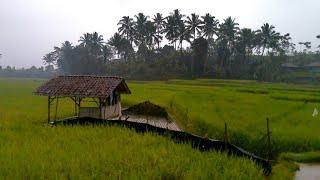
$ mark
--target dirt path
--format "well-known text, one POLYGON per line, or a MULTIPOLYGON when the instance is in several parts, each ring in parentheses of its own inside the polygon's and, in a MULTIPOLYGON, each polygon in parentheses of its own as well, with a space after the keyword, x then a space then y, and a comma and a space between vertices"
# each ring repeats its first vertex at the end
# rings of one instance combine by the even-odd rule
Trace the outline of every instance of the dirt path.
POLYGON ((295 180, 320 180, 320 164, 300 164, 300 170, 296 172, 295 180))
MULTIPOLYGON (((128 117, 127 121, 142 123, 150 124, 150 125, 154 126, 171 130, 178 131, 182 131, 179 127, 175 122, 167 122, 169 121, 165 118, 157 117, 148 116, 136 115, 129 115, 129 119, 128 117)), ((124 120, 124 117, 122 117, 122 120, 124 120)))

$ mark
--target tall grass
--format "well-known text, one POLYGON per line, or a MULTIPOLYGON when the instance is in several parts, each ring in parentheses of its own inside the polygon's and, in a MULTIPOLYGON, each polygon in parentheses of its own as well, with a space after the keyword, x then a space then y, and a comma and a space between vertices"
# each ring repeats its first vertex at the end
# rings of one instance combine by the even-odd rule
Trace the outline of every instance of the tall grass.
MULTIPOLYGON (((42 80, 10 79, 0 79, 0 179, 120 179, 221 179, 263 179, 262 170, 251 161, 243 158, 230 157, 224 154, 213 152, 202 153, 193 149, 187 144, 175 144, 166 138, 151 134, 139 134, 131 130, 119 127, 99 126, 62 126, 52 127, 46 124, 47 112, 47 98, 31 95, 35 88, 43 82, 42 80)), ((73 103, 66 99, 60 101, 58 118, 73 115, 73 103)), ((136 93, 138 85, 134 89, 133 99, 125 98, 126 103, 143 100, 142 94, 136 93)), ((162 103, 167 103, 164 98, 162 103)), ((168 95, 167 100, 172 96, 168 95)), ((54 106, 51 111, 54 112, 54 106)))
POLYGON ((133 82, 129 84, 133 94, 123 97, 124 103, 128 105, 143 101, 148 100, 166 107, 171 113, 186 130, 200 135, 221 139, 223 138, 224 123, 227 121, 231 142, 257 154, 262 156, 266 156, 266 118, 270 118, 270 126, 272 133, 272 150, 275 157, 278 153, 285 152, 300 152, 320 149, 320 120, 319 116, 313 118, 312 114, 315 107, 319 107, 317 103, 320 90, 315 86, 305 85, 264 83, 253 81, 203 80, 175 80, 164 82, 153 82, 145 83, 133 82))

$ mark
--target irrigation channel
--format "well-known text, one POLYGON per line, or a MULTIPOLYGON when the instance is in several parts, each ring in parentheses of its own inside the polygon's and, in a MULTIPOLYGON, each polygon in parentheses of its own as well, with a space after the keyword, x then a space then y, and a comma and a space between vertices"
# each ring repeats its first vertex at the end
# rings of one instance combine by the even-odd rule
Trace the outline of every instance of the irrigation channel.
POLYGON ((296 172, 295 180, 319 180, 320 178, 320 165, 319 163, 317 164, 299 164, 300 168, 300 170, 296 172))
POLYGON ((248 152, 243 149, 232 144, 227 142, 218 140, 210 139, 202 137, 182 131, 178 131, 172 130, 166 128, 158 127, 145 123, 129 121, 121 120, 108 120, 100 119, 89 117, 73 117, 75 118, 70 118, 54 122, 53 121, 53 125, 100 125, 117 126, 126 127, 130 129, 134 129, 138 133, 152 132, 161 135, 163 135, 171 139, 177 143, 189 143, 192 147, 201 151, 211 151, 213 150, 222 152, 226 152, 231 155, 248 158, 255 162, 264 169, 265 175, 270 175, 272 168, 270 164, 267 160, 257 156, 252 153, 248 152))

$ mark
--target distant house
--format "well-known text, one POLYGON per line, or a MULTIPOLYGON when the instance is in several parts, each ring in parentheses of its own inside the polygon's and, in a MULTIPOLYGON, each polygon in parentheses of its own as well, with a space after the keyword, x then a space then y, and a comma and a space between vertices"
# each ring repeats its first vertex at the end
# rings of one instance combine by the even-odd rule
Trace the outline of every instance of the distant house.
MULTIPOLYGON (((121 94, 131 94, 130 90, 127 85, 124 79, 119 77, 97 76, 59 76, 50 80, 35 90, 35 95, 48 96, 48 122, 50 122, 51 115, 50 112, 51 106, 54 100, 56 103, 55 114, 57 113, 58 103, 60 98, 69 98, 74 101, 75 106, 74 112, 74 116, 83 117, 92 117, 104 119, 110 118, 117 117, 121 116, 121 94), (92 107, 92 103, 96 103, 96 107, 92 107), (81 107, 82 103, 87 107, 81 107), (91 101, 85 101, 91 98, 91 101), (90 106, 87 105, 91 102, 90 106)), ((56 114, 54 119, 56 121, 56 114)))
POLYGON ((320 73, 320 62, 315 62, 311 63, 307 65, 304 66, 304 69, 308 70, 308 71, 316 73, 320 73))
POLYGON ((285 63, 281 64, 281 68, 284 70, 289 71, 295 71, 299 69, 300 67, 292 63, 286 62, 288 63, 285 63))

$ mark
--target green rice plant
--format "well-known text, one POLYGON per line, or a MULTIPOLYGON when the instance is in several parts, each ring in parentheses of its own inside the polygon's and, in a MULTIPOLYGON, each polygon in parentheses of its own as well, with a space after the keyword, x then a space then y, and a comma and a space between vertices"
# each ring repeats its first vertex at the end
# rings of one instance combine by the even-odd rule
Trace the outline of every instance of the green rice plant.
MULTIPOLYGON (((216 152, 201 152, 191 148, 190 144, 177 144, 164 137, 150 133, 140 134, 132 130, 121 127, 101 126, 52 126, 47 124, 47 97, 33 96, 32 92, 45 80, 19 79, 0 79, 0 175, 0 179, 195 179, 263 179, 262 169, 253 162, 247 159, 229 156, 225 154, 216 152)), ((59 99, 58 118, 72 116, 74 106, 71 100, 65 99, 59 99)), ((125 96, 126 103, 134 103, 139 102, 145 97, 135 93, 130 100, 125 96)), ((53 104, 51 118, 55 116, 53 104)), ((163 98, 164 101, 158 100, 159 104, 167 102, 163 98)), ((169 99, 172 94, 162 96, 169 99)), ((163 92, 167 88, 163 85, 163 92)))
POLYGON ((280 153, 289 151, 298 152, 308 151, 320 148, 319 132, 320 122, 319 116, 312 117, 314 109, 318 107, 317 86, 309 86, 290 84, 263 83, 252 81, 239 82, 235 81, 230 81, 228 86, 228 80, 170 80, 172 81, 160 82, 129 83, 129 86, 133 93, 123 98, 126 105, 130 105, 136 103, 148 100, 167 108, 170 113, 186 131, 201 135, 205 135, 211 138, 221 139, 223 136, 224 123, 227 122, 230 135, 230 141, 250 151, 262 156, 266 156, 266 142, 264 137, 266 134, 266 118, 270 118, 272 149, 275 156, 280 153), (264 93, 245 93, 237 91, 237 89, 247 89, 257 92, 268 92, 268 94, 264 93), (294 101, 276 99, 275 97, 288 97, 288 99, 298 99, 294 101), (188 109, 188 116, 185 115, 188 109), (223 87, 220 83, 224 83, 223 87))

